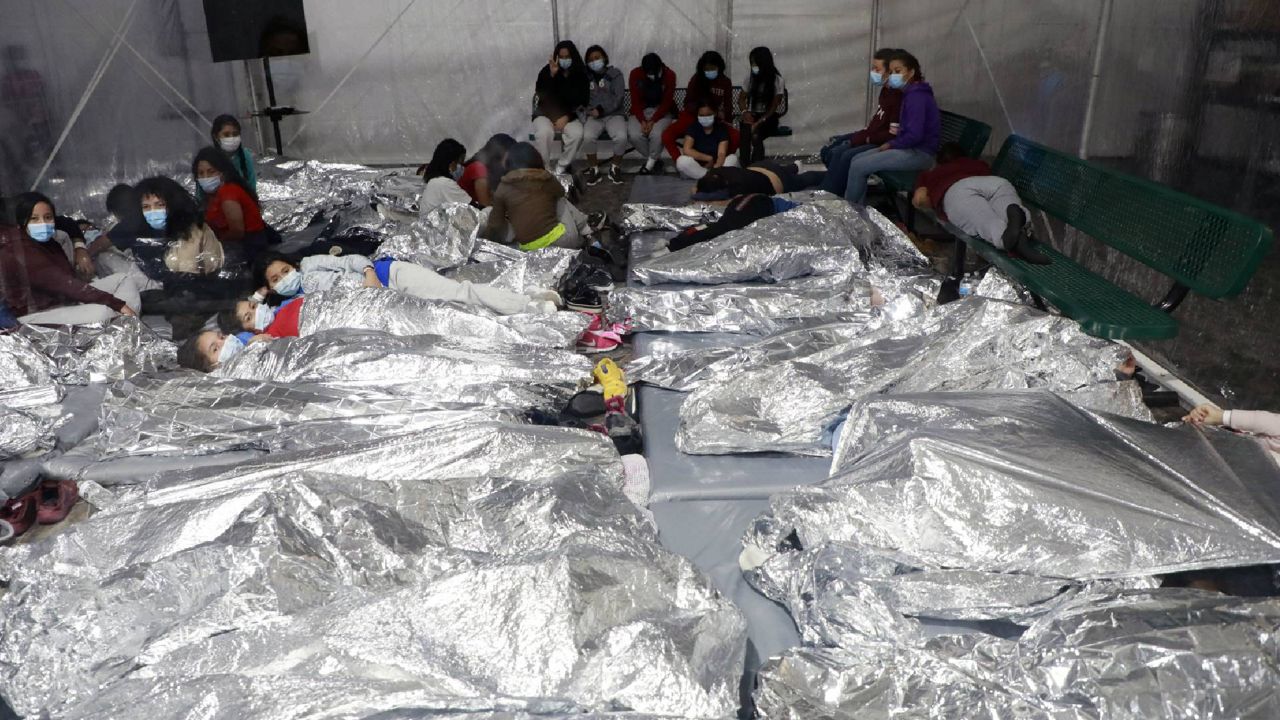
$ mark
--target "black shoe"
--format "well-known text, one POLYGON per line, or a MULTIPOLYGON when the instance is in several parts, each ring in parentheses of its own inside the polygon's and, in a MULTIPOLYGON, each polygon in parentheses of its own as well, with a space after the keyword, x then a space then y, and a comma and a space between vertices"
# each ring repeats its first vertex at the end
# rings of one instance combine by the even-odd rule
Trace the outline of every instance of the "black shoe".
POLYGON ((662 174, 665 168, 664 161, 659 159, 656 162, 652 171, 655 174, 662 174))
POLYGON ((937 297, 937 304, 941 305, 957 301, 961 298, 959 291, 959 281, 951 278, 943 281, 937 297))
POLYGON ((654 173, 657 167, 656 163, 653 169, 643 165, 637 173, 639 175, 650 175, 654 173))
POLYGON ((587 390, 579 392, 571 398, 561 414, 580 419, 590 419, 605 416, 606 410, 603 393, 587 390))
POLYGON ((599 183, 602 179, 601 172, 597 166, 593 166, 586 169, 583 173, 583 178, 588 186, 593 186, 599 183))
POLYGON ((566 310, 579 312, 600 313, 603 309, 604 304, 600 292, 584 286, 577 289, 574 293, 564 296, 566 310))
POLYGON ((1016 204, 1011 204, 1006 208, 1007 225, 1002 237, 1003 246, 1007 251, 1018 245, 1019 240, 1023 235, 1028 219, 1022 208, 1016 204))
POLYGON ((612 184, 619 185, 623 184, 621 169, 619 165, 613 162, 610 167, 607 174, 607 178, 612 184))
POLYGON ((594 212, 587 215, 587 222, 590 233, 594 233, 610 225, 610 222, 607 214, 603 212, 594 212))

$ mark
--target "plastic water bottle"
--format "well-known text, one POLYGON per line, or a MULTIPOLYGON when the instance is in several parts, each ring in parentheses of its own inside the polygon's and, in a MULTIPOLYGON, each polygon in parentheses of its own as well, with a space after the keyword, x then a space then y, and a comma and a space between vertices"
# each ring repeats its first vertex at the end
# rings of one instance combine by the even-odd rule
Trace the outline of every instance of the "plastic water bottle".
POLYGON ((958 292, 961 297, 967 297, 973 293, 979 283, 979 279, 975 273, 966 273, 962 278, 958 292))

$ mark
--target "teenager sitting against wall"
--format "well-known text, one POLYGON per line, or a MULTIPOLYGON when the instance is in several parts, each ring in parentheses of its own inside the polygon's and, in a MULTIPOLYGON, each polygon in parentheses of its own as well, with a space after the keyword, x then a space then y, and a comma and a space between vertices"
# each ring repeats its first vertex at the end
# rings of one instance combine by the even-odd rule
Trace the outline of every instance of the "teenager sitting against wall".
POLYGON ((857 155, 874 150, 893 139, 898 126, 903 92, 886 84, 885 79, 888 74, 888 63, 893 56, 904 51, 899 49, 881 48, 874 53, 871 66, 869 79, 871 86, 880 88, 877 109, 865 128, 855 132, 836 136, 820 150, 820 156, 829 171, 822 188, 834 194, 843 196, 846 190, 850 160, 857 155))
POLYGON ((233 164, 223 152, 214 148, 204 148, 197 153, 192 166, 193 175, 204 196, 204 220, 214 232, 227 255, 249 264, 266 249, 268 242, 267 230, 256 196, 248 187, 233 164))
MULTIPOLYGON (((612 155, 606 178, 613 184, 621 184, 621 160, 628 147, 626 114, 623 107, 627 89, 621 70, 609 64, 609 56, 600 45, 594 45, 588 48, 585 59, 590 90, 589 99, 584 114, 584 142, 596 143, 603 132, 608 132, 612 146, 612 155)), ((588 166, 583 176, 589 185, 597 184, 602 178, 598 153, 594 151, 587 154, 588 166)))
POLYGON ((890 59, 888 85, 892 88, 904 90, 899 120, 899 131, 892 139, 882 144, 875 150, 856 155, 849 162, 848 179, 844 196, 850 203, 861 205, 865 200, 868 179, 874 173, 884 171, 921 171, 930 167, 940 146, 941 130, 941 115, 931 87, 926 81, 918 60, 911 53, 899 52, 890 59))
POLYGON ((639 174, 649 174, 660 169, 659 155, 662 149, 662 136, 674 121, 676 78, 674 71, 667 67, 656 53, 648 53, 642 60, 641 65, 631 71, 629 79, 632 117, 628 121, 628 138, 637 151, 646 160, 639 174))
POLYGON ((588 218, 567 201, 564 188, 557 178, 545 169, 544 159, 530 143, 516 143, 507 154, 506 172, 493 198, 493 204, 486 224, 480 233, 481 237, 497 242, 517 245, 521 250, 532 251, 551 246, 578 249, 584 247, 586 235, 592 231, 588 218))
POLYGON ((0 293, 5 304, 22 324, 72 325, 105 322, 118 314, 133 316, 141 309, 139 290, 128 275, 118 274, 87 283, 77 276, 72 264, 72 256, 56 238, 55 218, 56 212, 53 202, 41 193, 28 192, 18 196, 13 203, 12 227, 0 227, 0 293))
POLYGON ((721 120, 712 106, 704 103, 698 110, 697 124, 687 132, 680 157, 676 161, 677 170, 685 177, 697 180, 703 177, 710 168, 737 167, 739 163, 736 155, 731 154, 729 132, 731 128, 721 120))
POLYGON ((420 215, 425 216, 444 204, 469 204, 473 198, 457 183, 465 171, 463 165, 466 154, 465 147, 459 142, 451 138, 446 138, 437 145, 430 160, 425 167, 423 174, 425 186, 419 201, 420 215))
POLYGON ((1004 178, 993 174, 990 166, 982 160, 966 157, 959 144, 947 143, 939 150, 936 167, 919 174, 912 198, 913 205, 922 209, 934 209, 942 219, 947 220, 969 235, 979 238, 1012 255, 1033 264, 1051 264, 1051 259, 1035 248, 1031 232, 1030 216, 1012 184, 1004 178))
POLYGON ((551 155, 551 144, 557 131, 562 134, 563 152, 553 171, 560 175, 568 170, 580 149, 584 136, 584 126, 578 117, 590 100, 590 88, 585 65, 575 44, 569 40, 557 44, 548 64, 540 69, 535 88, 538 99, 537 113, 533 121, 534 144, 541 157, 549 162, 551 155))
POLYGON ((683 108, 676 120, 662 135, 662 143, 673 160, 678 160, 680 154, 677 140, 696 124, 699 108, 705 105, 710 106, 717 118, 729 128, 729 153, 735 152, 739 145, 739 132, 732 127, 733 119, 732 97, 733 91, 732 81, 725 73, 726 64, 722 56, 716 51, 706 51, 699 60, 696 71, 688 84, 683 108))
POLYGON ((777 133, 780 121, 779 113, 785 96, 785 85, 782 75, 776 68, 773 56, 769 48, 761 46, 753 49, 749 55, 751 73, 739 101, 741 116, 739 125, 741 148, 741 163, 745 166, 765 158, 764 141, 777 133))

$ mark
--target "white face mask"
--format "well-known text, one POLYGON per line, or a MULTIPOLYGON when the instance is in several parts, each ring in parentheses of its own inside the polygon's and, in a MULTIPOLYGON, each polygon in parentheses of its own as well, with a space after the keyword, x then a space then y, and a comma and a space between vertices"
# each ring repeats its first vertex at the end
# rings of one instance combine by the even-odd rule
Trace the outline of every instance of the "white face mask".
POLYGON ((219 145, 222 150, 227 153, 232 153, 239 149, 241 145, 241 137, 238 135, 235 136, 219 138, 219 145))
POLYGON ((712 116, 698 116, 698 120, 700 124, 704 127, 710 127, 714 124, 716 119, 714 115, 712 116))
POLYGON ((263 331, 273 322, 275 315, 275 310, 265 304, 260 304, 256 306, 254 321, 254 329, 259 332, 263 331))
POLYGON ((602 59, 597 59, 592 61, 588 63, 588 66, 593 72, 598 73, 602 71, 605 67, 605 63, 602 59))
POLYGON ((272 289, 281 296, 290 297, 297 295, 302 288, 302 275, 300 271, 296 270, 291 270, 279 278, 272 289))
POLYGON ((237 336, 226 336, 218 356, 218 364, 224 364, 244 349, 244 344, 237 336))
POLYGON ((558 64, 561 69, 567 70, 571 68, 573 63, 572 58, 558 58, 558 64))
POLYGON ((760 68, 757 66, 752 65, 751 70, 751 74, 754 75, 758 75, 759 73, 760 68))

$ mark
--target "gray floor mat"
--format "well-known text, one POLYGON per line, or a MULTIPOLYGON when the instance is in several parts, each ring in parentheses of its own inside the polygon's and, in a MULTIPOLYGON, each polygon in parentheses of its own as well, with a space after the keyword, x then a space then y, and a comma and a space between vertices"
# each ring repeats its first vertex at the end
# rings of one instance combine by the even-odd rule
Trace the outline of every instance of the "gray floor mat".
POLYGON ((665 175, 643 175, 635 177, 628 202, 633 203, 645 203, 667 205, 683 205, 690 202, 690 196, 694 181, 682 177, 665 175))

